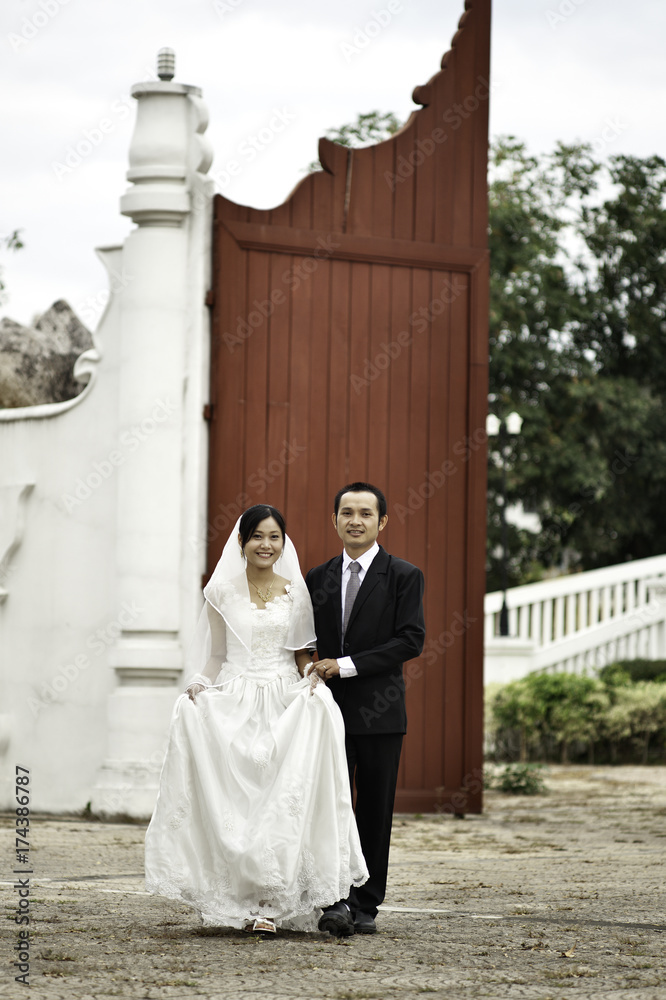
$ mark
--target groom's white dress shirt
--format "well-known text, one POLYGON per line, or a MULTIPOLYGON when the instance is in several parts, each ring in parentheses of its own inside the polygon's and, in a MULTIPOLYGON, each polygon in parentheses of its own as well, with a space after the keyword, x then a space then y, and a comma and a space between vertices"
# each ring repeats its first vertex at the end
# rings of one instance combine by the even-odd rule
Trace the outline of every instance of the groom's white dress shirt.
MULTIPOLYGON (((373 546, 355 560, 347 554, 346 550, 343 550, 343 556, 341 586, 341 621, 344 615, 345 600, 347 587, 351 576, 350 563, 356 561, 361 567, 358 574, 360 587, 372 562, 379 551, 379 546, 376 541, 373 546)), ((357 670, 350 656, 337 657, 341 679, 357 676, 357 670)))

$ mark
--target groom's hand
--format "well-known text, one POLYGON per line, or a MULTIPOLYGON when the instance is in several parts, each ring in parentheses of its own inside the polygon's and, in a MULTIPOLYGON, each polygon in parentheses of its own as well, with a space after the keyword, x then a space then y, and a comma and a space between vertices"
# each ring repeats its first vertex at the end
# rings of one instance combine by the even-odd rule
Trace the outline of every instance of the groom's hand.
POLYGON ((315 668, 321 678, 325 680, 331 677, 338 675, 340 671, 339 669, 338 660, 328 658, 317 661, 315 668))

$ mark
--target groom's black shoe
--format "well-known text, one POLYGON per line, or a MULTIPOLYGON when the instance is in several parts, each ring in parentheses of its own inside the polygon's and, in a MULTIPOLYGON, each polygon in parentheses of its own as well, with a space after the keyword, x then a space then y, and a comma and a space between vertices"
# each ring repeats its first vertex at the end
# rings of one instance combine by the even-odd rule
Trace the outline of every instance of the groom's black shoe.
POLYGON ((354 925, 355 933, 360 934, 373 934, 377 932, 377 929, 374 917, 370 914, 358 911, 354 919, 354 925))
POLYGON ((325 909, 317 924, 320 931, 327 931, 331 934, 338 937, 353 935, 355 931, 354 922, 349 907, 345 903, 340 901, 332 906, 325 909))

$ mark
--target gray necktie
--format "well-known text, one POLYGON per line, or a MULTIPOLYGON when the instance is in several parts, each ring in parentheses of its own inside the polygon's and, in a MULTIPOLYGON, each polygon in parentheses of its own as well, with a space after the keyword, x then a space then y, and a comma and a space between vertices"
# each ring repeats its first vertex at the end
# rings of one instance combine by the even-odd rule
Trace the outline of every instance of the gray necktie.
POLYGON ((354 603, 360 586, 359 574, 361 567, 359 562, 353 561, 349 564, 350 578, 346 587, 342 634, 343 638, 346 632, 354 603))

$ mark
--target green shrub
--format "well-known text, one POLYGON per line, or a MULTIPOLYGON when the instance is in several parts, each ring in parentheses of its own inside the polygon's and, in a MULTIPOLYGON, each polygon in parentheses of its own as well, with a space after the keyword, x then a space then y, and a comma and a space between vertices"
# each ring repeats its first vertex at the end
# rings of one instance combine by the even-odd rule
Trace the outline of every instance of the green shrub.
POLYGON ((539 736, 539 728, 542 716, 542 708, 535 699, 530 685, 526 685, 524 679, 504 685, 497 693, 491 703, 491 716, 494 722, 495 736, 500 731, 518 732, 520 742, 520 761, 527 762, 530 745, 535 743, 539 736))
POLYGON ((526 763, 532 750, 548 755, 548 747, 560 746, 560 759, 566 763, 570 744, 576 740, 591 745, 598 735, 601 717, 609 705, 609 699, 603 684, 594 677, 565 673, 533 673, 520 680, 506 685, 497 692, 491 706, 495 738, 507 743, 507 732, 517 733, 520 741, 520 761, 526 763))
POLYGON ((516 764, 507 764, 503 771, 494 781, 494 787, 507 794, 534 795, 549 794, 542 775, 545 766, 539 764, 516 764))
POLYGON ((615 704, 611 708, 606 726, 606 735, 610 742, 617 744, 618 740, 630 738, 641 753, 641 763, 647 764, 650 739, 666 730, 666 684, 647 681, 641 681, 628 686, 617 689, 615 704))
POLYGON ((604 667, 600 670, 598 675, 600 680, 612 699, 614 690, 620 687, 626 687, 632 683, 632 678, 630 672, 619 662, 614 662, 604 667))
POLYGON ((666 748, 666 683, 654 679, 662 675, 660 661, 625 661, 611 664, 600 672, 599 678, 586 675, 536 673, 495 689, 489 699, 489 736, 490 756, 497 760, 519 758, 524 765, 529 759, 550 760, 558 753, 561 762, 566 763, 572 755, 576 760, 586 753, 588 762, 593 762, 597 753, 612 762, 663 759, 666 748), (634 679, 641 674, 651 674, 653 679, 634 679))
POLYGON ((599 671, 599 678, 605 683, 616 683, 616 678, 628 677, 630 682, 647 681, 666 682, 666 660, 657 660, 635 659, 617 661, 606 666, 599 671))

